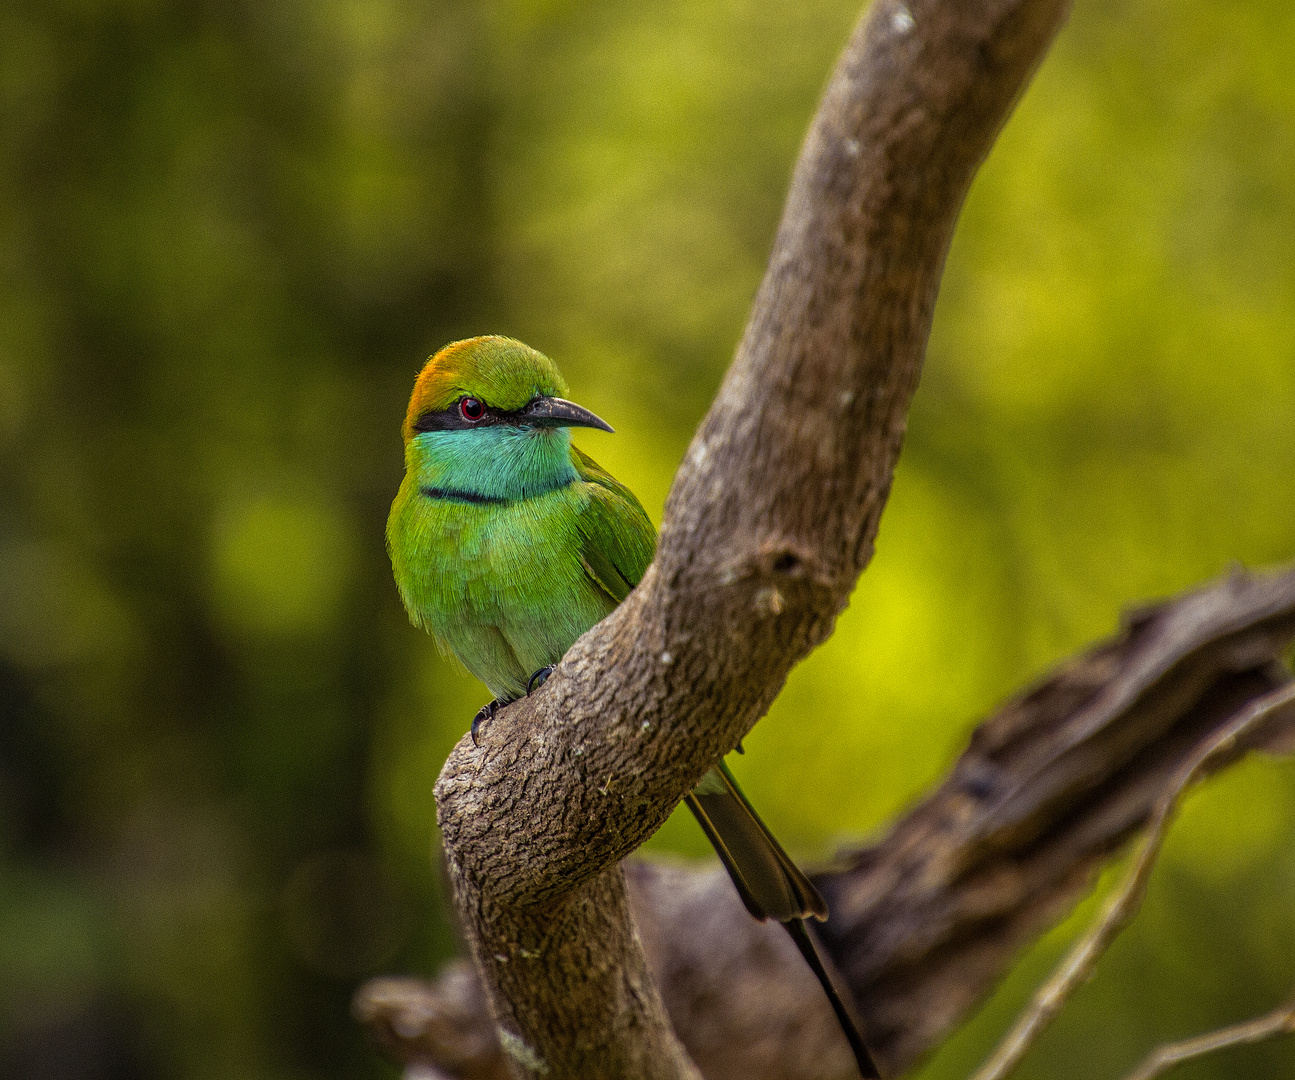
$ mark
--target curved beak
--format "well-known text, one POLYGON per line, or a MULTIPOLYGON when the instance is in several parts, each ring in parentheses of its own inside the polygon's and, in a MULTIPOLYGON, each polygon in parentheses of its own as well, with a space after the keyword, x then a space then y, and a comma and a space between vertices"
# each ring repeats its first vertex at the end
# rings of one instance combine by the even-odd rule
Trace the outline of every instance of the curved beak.
POLYGON ((524 422, 543 427, 587 427, 600 429, 609 432, 615 432, 612 427, 592 412, 570 401, 556 397, 539 397, 521 409, 519 415, 524 422))

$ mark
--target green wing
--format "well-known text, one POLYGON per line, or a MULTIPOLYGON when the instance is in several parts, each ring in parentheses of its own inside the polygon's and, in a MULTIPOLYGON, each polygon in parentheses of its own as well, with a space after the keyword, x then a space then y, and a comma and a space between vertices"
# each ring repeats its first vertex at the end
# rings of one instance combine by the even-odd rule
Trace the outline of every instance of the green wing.
POLYGON ((581 558, 587 574, 616 604, 620 603, 641 579, 653 557, 655 546, 655 530, 635 495, 581 451, 572 446, 572 462, 581 479, 588 485, 589 505, 581 514, 578 524, 581 540, 581 558))

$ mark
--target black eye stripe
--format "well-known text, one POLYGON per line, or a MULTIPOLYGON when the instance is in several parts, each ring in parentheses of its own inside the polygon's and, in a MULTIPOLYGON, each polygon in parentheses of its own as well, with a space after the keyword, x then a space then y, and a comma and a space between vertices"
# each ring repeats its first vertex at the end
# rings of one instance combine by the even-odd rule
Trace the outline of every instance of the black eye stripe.
POLYGON ((499 424, 520 423, 519 411, 505 411, 496 409, 482 403, 482 415, 474 420, 466 420, 460 411, 460 402, 456 402, 449 409, 425 412, 416 419, 412 429, 417 433, 447 430, 464 430, 499 424))

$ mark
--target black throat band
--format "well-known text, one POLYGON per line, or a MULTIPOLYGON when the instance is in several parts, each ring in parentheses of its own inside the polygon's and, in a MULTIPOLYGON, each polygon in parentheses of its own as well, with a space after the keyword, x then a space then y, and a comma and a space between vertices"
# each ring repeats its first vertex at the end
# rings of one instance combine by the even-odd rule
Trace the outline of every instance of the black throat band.
POLYGON ((479 505, 497 505, 510 501, 503 497, 486 495, 466 490, 441 488, 426 486, 420 487, 420 493, 426 498, 479 505))

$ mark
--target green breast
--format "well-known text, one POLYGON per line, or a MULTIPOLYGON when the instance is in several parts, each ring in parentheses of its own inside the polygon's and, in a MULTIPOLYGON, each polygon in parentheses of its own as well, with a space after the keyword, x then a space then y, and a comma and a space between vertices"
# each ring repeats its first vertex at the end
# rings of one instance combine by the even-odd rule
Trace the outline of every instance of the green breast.
POLYGON ((578 523, 590 504, 590 485, 577 481, 534 497, 512 501, 480 503, 428 495, 413 487, 408 475, 388 525, 388 538, 397 584, 412 619, 432 633, 441 647, 452 653, 503 702, 524 695, 529 677, 538 669, 557 662, 576 639, 613 609, 615 601, 590 580, 581 557, 582 539, 578 523))

